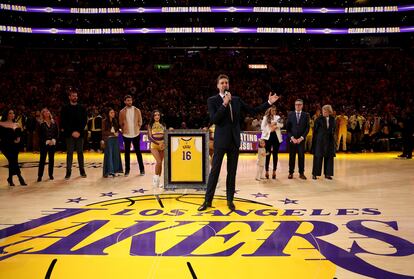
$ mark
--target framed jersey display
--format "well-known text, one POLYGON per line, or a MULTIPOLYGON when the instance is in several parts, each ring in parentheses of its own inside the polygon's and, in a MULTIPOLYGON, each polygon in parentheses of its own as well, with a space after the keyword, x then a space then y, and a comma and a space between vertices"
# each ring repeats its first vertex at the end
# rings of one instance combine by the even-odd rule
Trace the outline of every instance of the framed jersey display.
POLYGON ((207 183, 207 178, 209 165, 208 146, 208 132, 197 130, 173 130, 165 133, 166 150, 164 164, 164 173, 165 183, 164 187, 167 189, 176 188, 205 188, 207 183))

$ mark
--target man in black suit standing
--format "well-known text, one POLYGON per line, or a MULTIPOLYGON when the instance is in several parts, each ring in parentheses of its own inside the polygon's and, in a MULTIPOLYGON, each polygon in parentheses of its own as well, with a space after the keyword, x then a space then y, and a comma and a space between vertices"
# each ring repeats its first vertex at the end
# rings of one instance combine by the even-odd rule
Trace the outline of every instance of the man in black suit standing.
POLYGON ((70 102, 62 108, 61 115, 61 127, 66 140, 67 149, 66 170, 65 180, 70 179, 71 175, 73 159, 73 153, 75 149, 77 153, 79 169, 81 177, 85 178, 87 177, 84 166, 84 156, 83 152, 84 138, 84 132, 87 122, 87 114, 86 110, 83 106, 78 103, 78 91, 74 88, 70 88, 68 93, 70 102))
POLYGON ((289 174, 288 179, 292 179, 295 167, 296 154, 298 154, 298 162, 300 178, 303 179, 307 179, 304 174, 305 154, 305 140, 310 128, 309 121, 309 114, 302 111, 303 105, 303 100, 297 99, 295 102, 295 111, 289 112, 286 126, 289 140, 289 174))
POLYGON ((270 93, 267 102, 255 108, 251 108, 238 97, 231 95, 229 91, 229 78, 225 75, 220 75, 217 79, 217 87, 220 93, 208 99, 208 109, 211 123, 215 124, 214 145, 214 152, 211 170, 209 175, 207 188, 204 202, 197 210, 203 211, 212 206, 212 202, 219 176, 224 154, 227 154, 227 175, 226 182, 227 204, 230 210, 236 210, 233 201, 235 190, 235 181, 237 169, 240 143, 240 114, 242 110, 246 111, 253 114, 263 111, 277 101, 279 97, 270 93))

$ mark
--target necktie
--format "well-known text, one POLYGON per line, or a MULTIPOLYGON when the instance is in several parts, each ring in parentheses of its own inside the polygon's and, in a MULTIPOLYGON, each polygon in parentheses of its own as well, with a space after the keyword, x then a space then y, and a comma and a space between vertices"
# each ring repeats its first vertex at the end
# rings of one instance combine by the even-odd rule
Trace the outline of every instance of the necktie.
POLYGON ((329 128, 329 118, 327 116, 326 120, 327 124, 327 128, 329 128))
MULTIPOLYGON (((228 104, 230 112, 231 121, 233 122, 233 119, 232 106, 230 101, 228 104)), ((223 95, 223 99, 224 101, 224 97, 223 95)))
POLYGON ((300 118, 300 112, 297 112, 296 115, 297 120, 297 124, 299 124, 300 118))
POLYGON ((229 101, 229 106, 230 112, 231 120, 233 123, 233 119, 232 106, 230 102, 229 101))

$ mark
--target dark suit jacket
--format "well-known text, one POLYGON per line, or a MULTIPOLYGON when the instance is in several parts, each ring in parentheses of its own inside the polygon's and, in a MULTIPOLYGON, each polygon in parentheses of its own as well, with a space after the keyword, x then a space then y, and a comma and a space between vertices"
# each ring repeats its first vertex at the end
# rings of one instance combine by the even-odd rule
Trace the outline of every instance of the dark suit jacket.
POLYGON ((297 139, 301 137, 303 137, 305 140, 308 133, 310 128, 309 121, 309 114, 305 112, 302 111, 301 114, 300 119, 298 124, 297 122, 296 115, 296 111, 292 111, 288 113, 288 117, 286 127, 288 135, 289 140, 290 140, 292 136, 297 139))
POLYGON ((66 138, 71 137, 72 133, 75 131, 79 132, 82 139, 84 132, 87 122, 87 114, 86 110, 83 106, 79 104, 75 105, 67 104, 62 108, 61 115, 61 127, 66 138))
POLYGON ((312 145, 312 152, 315 156, 322 157, 335 157, 336 145, 335 137, 336 123, 334 117, 330 116, 329 119, 329 129, 327 126, 326 118, 320 115, 315 121, 313 134, 312 145))
POLYGON ((230 115, 230 111, 229 104, 227 107, 223 106, 223 100, 219 94, 211 97, 207 100, 208 105, 208 109, 210 117, 210 122, 215 125, 214 144, 214 148, 230 148, 233 141, 237 147, 240 147, 240 123, 241 111, 243 110, 251 114, 255 114, 261 111, 265 110, 270 107, 269 103, 267 102, 255 108, 250 107, 237 96, 232 96, 231 107, 232 105, 233 119, 233 123, 230 115))
POLYGON ((42 146, 46 145, 46 141, 48 140, 55 139, 57 142, 59 133, 57 124, 54 122, 51 123, 50 127, 45 123, 47 122, 44 122, 40 124, 40 131, 39 136, 40 142, 42 146))

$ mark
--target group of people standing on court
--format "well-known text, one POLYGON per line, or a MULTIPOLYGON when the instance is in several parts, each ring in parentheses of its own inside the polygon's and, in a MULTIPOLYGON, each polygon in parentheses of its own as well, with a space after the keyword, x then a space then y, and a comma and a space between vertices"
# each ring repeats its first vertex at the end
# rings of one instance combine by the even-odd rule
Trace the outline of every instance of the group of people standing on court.
MULTIPOLYGON (((119 133, 122 133, 125 155, 125 168, 124 175, 129 177, 130 169, 130 159, 131 145, 133 145, 136 155, 141 176, 145 176, 145 169, 140 147, 140 132, 143 122, 141 111, 133 105, 133 99, 131 95, 126 95, 124 98, 125 107, 119 112, 119 118, 116 117, 115 109, 109 108, 107 114, 103 119, 102 125, 102 129, 104 156, 103 177, 114 177, 123 172, 118 139, 119 139, 119 133)), ((151 114, 151 118, 147 127, 150 144, 150 150, 156 162, 155 167, 155 174, 153 177, 153 186, 157 187, 162 185, 160 177, 162 170, 162 164, 164 157, 164 133, 166 128, 165 124, 161 122, 161 112, 155 109, 151 114)))
MULTIPOLYGON (((335 134, 336 127, 335 118, 332 116, 333 112, 331 105, 326 105, 322 107, 322 114, 315 121, 313 129, 312 146, 311 152, 314 156, 313 161, 312 178, 315 179, 322 174, 322 165, 324 172, 325 178, 331 180, 333 175, 334 167, 333 159, 335 156, 336 147, 335 134)), ((258 154, 256 180, 269 179, 269 171, 270 157, 273 156, 273 166, 272 179, 276 179, 276 171, 278 163, 278 153, 280 145, 283 141, 281 132, 281 128, 285 125, 276 111, 276 107, 272 106, 266 112, 261 123, 262 135, 258 145, 264 145, 264 149, 259 149, 258 154), (263 165, 265 170, 265 176, 263 176, 263 165), (262 158, 265 157, 265 162, 262 158)), ((289 170, 288 179, 293 179, 293 174, 295 170, 296 160, 296 156, 298 159, 298 166, 299 178, 306 180, 305 171, 305 140, 310 129, 309 114, 303 111, 303 100, 297 99, 295 102, 295 111, 289 112, 287 119, 286 127, 289 143, 289 170)))
MULTIPOLYGON (((47 158, 49 156, 48 165, 49 180, 54 180, 54 159, 59 132, 63 133, 66 144, 66 171, 65 180, 69 180, 72 174, 73 154, 76 150, 80 176, 86 178, 83 149, 84 143, 84 133, 87 122, 87 116, 86 109, 78 103, 78 91, 72 87, 68 91, 69 103, 62 108, 61 115, 61 124, 59 128, 50 111, 46 107, 41 111, 40 134, 40 156, 37 181, 41 183, 47 158)), ((102 120, 102 146, 104 150, 103 177, 114 177, 122 173, 127 177, 130 172, 130 162, 131 144, 133 145, 137 159, 141 176, 146 175, 140 147, 140 130, 143 122, 140 110, 133 105, 133 97, 127 94, 124 98, 125 107, 117 115, 114 109, 108 108, 105 116, 102 120), (123 168, 118 140, 119 133, 122 133, 125 150, 125 172, 123 168)), ((8 109, 3 113, 0 124, 0 149, 8 161, 9 175, 7 179, 9 186, 15 186, 13 176, 17 175, 21 186, 27 185, 21 173, 18 160, 20 146, 21 128, 15 121, 15 114, 13 109, 8 109)), ((163 138, 165 126, 161 121, 160 111, 154 110, 148 128, 151 145, 151 151, 156 161, 156 174, 153 180, 154 185, 159 187, 164 147, 163 138)))
MULTIPOLYGON (((276 170, 278 163, 278 153, 282 138, 280 129, 284 126, 273 105, 280 97, 270 91, 267 101, 253 109, 240 98, 229 93, 229 77, 221 74, 217 79, 218 93, 207 100, 210 123, 214 125, 214 131, 209 134, 214 134, 211 165, 204 201, 198 210, 203 211, 212 206, 212 202, 217 184, 224 155, 227 155, 227 168, 226 191, 227 206, 231 210, 235 210, 234 199, 237 169, 240 144, 240 121, 242 111, 254 114, 267 110, 261 124, 262 136, 259 150, 258 171, 255 179, 261 179, 264 170, 266 179, 270 178, 269 167, 272 154, 273 162, 272 179, 276 179, 276 170)), ((140 148, 140 130, 143 123, 141 111, 133 105, 133 97, 127 94, 124 98, 125 107, 119 112, 118 118, 114 109, 109 108, 102 122, 102 131, 104 151, 103 177, 114 177, 121 173, 128 177, 130 171, 130 152, 132 143, 136 154, 141 176, 145 175, 144 165, 140 148), (123 171, 118 140, 121 132, 125 148, 125 171, 123 171)), ((72 173, 73 153, 76 149, 81 177, 87 177, 84 166, 83 145, 83 135, 87 120, 87 114, 85 108, 78 103, 78 90, 71 88, 68 93, 69 103, 62 108, 60 129, 66 140, 67 151, 65 179, 70 179, 72 173)), ((336 124, 331 105, 324 105, 322 109, 322 114, 314 122, 312 141, 313 165, 312 178, 315 179, 322 174, 322 167, 326 179, 332 179, 334 168, 334 160, 336 148, 336 124)), ((297 99, 295 103, 295 110, 288 113, 286 127, 289 143, 289 172, 288 179, 293 179, 297 156, 299 177, 306 180, 305 171, 305 140, 310 129, 309 114, 303 111, 303 100, 297 99)), ((8 110, 3 114, 0 124, 1 140, 0 147, 9 162, 9 176, 7 180, 10 186, 14 186, 13 176, 17 175, 21 185, 27 185, 22 176, 18 162, 20 136, 21 130, 14 121, 15 116, 13 110, 8 110)), ((53 180, 54 153, 59 130, 49 110, 45 108, 41 113, 42 120, 40 128, 41 151, 38 174, 38 182, 42 181, 46 158, 49 155, 48 177, 53 180)), ((165 147, 163 140, 166 126, 162 123, 160 110, 153 110, 148 127, 148 136, 151 143, 151 152, 156 162, 153 186, 159 186, 165 147)))

